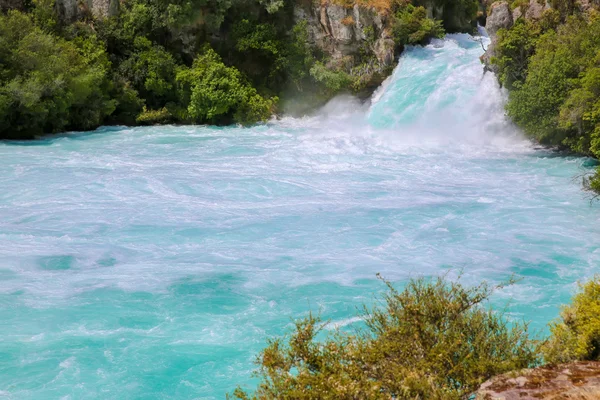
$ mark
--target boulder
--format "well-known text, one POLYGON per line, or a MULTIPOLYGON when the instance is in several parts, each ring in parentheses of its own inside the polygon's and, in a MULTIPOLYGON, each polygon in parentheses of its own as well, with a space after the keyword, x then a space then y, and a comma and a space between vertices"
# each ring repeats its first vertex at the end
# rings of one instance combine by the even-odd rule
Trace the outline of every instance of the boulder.
POLYGON ((525 18, 529 20, 539 20, 542 16, 544 11, 550 7, 545 3, 545 0, 542 5, 541 3, 536 0, 530 0, 529 5, 525 14, 525 18))
POLYGON ((508 3, 504 1, 492 3, 490 10, 490 14, 487 18, 485 27, 490 37, 491 41, 485 52, 481 57, 481 60, 484 65, 486 70, 496 73, 498 68, 490 62, 495 53, 495 49, 497 41, 496 34, 498 30, 503 28, 508 29, 514 24, 513 15, 508 3))
POLYGON ((520 18, 522 17, 523 13, 521 7, 517 7, 512 11, 513 22, 515 22, 520 18))
POLYGON ((490 10, 490 14, 487 18, 486 23, 486 30, 491 37, 495 36, 497 31, 502 28, 511 28, 514 22, 513 19, 513 14, 507 2, 502 1, 493 4, 490 10))

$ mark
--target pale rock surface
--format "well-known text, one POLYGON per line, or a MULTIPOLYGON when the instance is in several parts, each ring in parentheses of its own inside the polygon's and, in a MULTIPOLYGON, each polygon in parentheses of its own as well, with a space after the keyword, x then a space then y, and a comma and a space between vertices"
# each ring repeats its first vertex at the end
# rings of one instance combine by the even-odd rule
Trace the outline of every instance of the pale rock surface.
POLYGON ((508 373, 493 378, 481 385, 476 394, 476 400, 600 400, 600 362, 576 362, 574 363, 523 370, 515 373, 508 373))

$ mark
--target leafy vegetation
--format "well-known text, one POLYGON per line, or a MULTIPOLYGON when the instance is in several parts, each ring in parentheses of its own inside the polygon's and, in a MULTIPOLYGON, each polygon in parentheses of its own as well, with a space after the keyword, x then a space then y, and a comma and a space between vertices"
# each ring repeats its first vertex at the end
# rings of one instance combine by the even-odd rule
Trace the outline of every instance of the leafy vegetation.
POLYGON ((191 68, 181 68, 177 75, 176 79, 179 85, 183 104, 188 104, 185 119, 195 122, 227 122, 232 121, 240 123, 253 123, 264 120, 270 116, 276 99, 266 99, 260 96, 255 89, 244 80, 240 72, 235 68, 225 66, 219 56, 210 48, 206 48, 205 52, 195 59, 191 68))
POLYGON ((85 128, 95 127, 115 109, 115 102, 108 97, 109 83, 108 76, 109 64, 106 54, 99 43, 93 38, 79 38, 73 41, 68 41, 44 32, 36 26, 32 17, 12 10, 6 15, 0 15, 0 137, 15 138, 23 137, 30 138, 45 132, 56 132, 78 126, 85 128))
POLYGON ((387 291, 374 308, 364 307, 360 316, 366 327, 352 332, 326 332, 327 322, 312 314, 295 322, 295 328, 286 336, 268 340, 267 347, 258 355, 256 376, 261 379, 255 391, 250 393, 238 387, 230 397, 244 400, 295 399, 430 399, 445 400, 469 398, 482 382, 495 375, 541 364, 553 364, 583 360, 600 360, 600 277, 596 276, 589 281, 580 285, 570 304, 564 307, 559 319, 550 323, 550 336, 542 342, 530 338, 526 324, 509 322, 502 313, 487 309, 486 303, 495 288, 484 283, 474 287, 466 287, 458 282, 447 281, 444 277, 411 279, 401 291, 386 281, 387 291))
POLYGON ((545 360, 550 363, 559 363, 580 360, 600 360, 600 278, 596 276, 588 282, 579 286, 580 291, 574 297, 571 304, 564 307, 558 320, 551 324, 551 336, 549 340, 543 347, 545 360))
MULTIPOLYGON (((151 124, 170 123, 251 124, 267 120, 278 108, 279 98, 284 97, 284 107, 297 99, 313 107, 340 92, 350 92, 361 95, 369 94, 391 71, 390 66, 377 59, 375 27, 362 27, 363 36, 356 54, 343 57, 326 53, 312 43, 307 22, 293 18, 295 2, 284 0, 133 0, 120 3, 118 15, 96 19, 89 10, 84 10, 72 21, 61 21, 53 0, 22 1, 20 9, 0 15, 0 139, 29 139, 45 133, 93 129, 101 124, 151 124)), ((398 49, 407 44, 421 44, 444 33, 443 25, 452 26, 451 19, 473 21, 477 0, 435 0, 435 4, 446 12, 435 19, 430 19, 420 0, 338 0, 346 6, 358 5, 379 10, 392 22, 395 42, 398 49)), ((348 14, 340 22, 350 27, 360 23, 348 14)))
POLYGON ((362 317, 367 327, 353 334, 337 331, 323 338, 326 323, 312 314, 296 323, 294 331, 288 337, 272 339, 257 359, 260 384, 254 393, 250 394, 239 388, 232 395, 239 399, 420 399, 460 399, 472 392, 485 380, 496 374, 533 365, 538 362, 535 342, 529 339, 526 326, 518 323, 510 324, 502 314, 488 309, 485 305, 494 288, 484 284, 471 288, 440 278, 428 279, 412 279, 401 292, 387 282, 387 293, 383 296, 381 304, 371 309, 365 308, 362 317))
MULTIPOLYGON (((585 155, 600 157, 600 16, 593 11, 588 15, 567 15, 573 10, 566 5, 556 10, 548 10, 539 21, 519 21, 509 30, 499 30, 498 35, 497 57, 492 61, 498 66, 501 82, 511 91, 507 107, 508 115, 529 135, 543 144, 555 146, 585 155)), ((598 175, 585 180, 586 187, 600 193, 600 179, 598 175)))
POLYGON ((427 18, 425 8, 421 6, 415 7, 409 4, 397 12, 394 27, 394 35, 396 42, 403 45, 412 44, 422 44, 432 38, 439 38, 444 36, 445 32, 442 26, 442 21, 427 18))

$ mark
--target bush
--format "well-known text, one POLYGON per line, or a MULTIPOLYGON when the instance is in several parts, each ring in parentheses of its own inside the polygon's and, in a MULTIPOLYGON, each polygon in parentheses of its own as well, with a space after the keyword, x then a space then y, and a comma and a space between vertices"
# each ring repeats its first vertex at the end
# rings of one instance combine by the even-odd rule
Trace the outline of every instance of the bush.
POLYGON ((119 70, 120 74, 133 84, 138 93, 145 99, 147 106, 155 108, 162 107, 168 102, 175 101, 177 98, 175 79, 176 71, 178 66, 173 57, 161 46, 157 45, 153 45, 151 41, 143 37, 135 38, 134 46, 136 50, 127 60, 120 65, 119 70))
POLYGON ((176 77, 182 96, 182 103, 186 105, 188 118, 193 122, 206 123, 222 123, 232 121, 243 124, 251 124, 269 119, 278 98, 266 99, 259 95, 253 87, 245 81, 241 73, 235 67, 227 67, 212 48, 206 47, 203 54, 195 59, 191 68, 181 68, 176 77))
MULTIPOLYGON (((535 53, 528 62, 526 77, 521 85, 524 72, 518 72, 513 80, 514 89, 511 93, 507 108, 509 116, 529 134, 542 143, 568 148, 579 153, 589 155, 600 155, 593 144, 600 121, 600 103, 598 99, 600 92, 600 74, 596 65, 600 48, 600 16, 591 16, 589 20, 571 16, 557 31, 549 30, 534 41, 535 53)), ((514 65, 523 65, 524 61, 518 57, 505 52, 501 57, 501 66, 507 66, 508 70, 515 70, 514 65)), ((532 43, 525 39, 528 44, 522 48, 527 49, 532 43)), ((513 47, 518 51, 519 44, 513 47)), ((505 43, 500 49, 507 48, 505 43)), ((516 71, 523 70, 517 66, 516 71)), ((516 28, 520 30, 523 24, 516 28)))
POLYGON ((68 41, 43 31, 34 24, 31 16, 12 10, 6 15, 0 15, 0 138, 25 139, 46 133, 62 131, 66 129, 80 130, 96 128, 114 109, 116 103, 108 97, 109 82, 107 75, 110 65, 102 44, 93 37, 77 38, 73 41, 68 41))
POLYGON ((139 114, 136 119, 136 122, 141 125, 150 125, 163 124, 168 123, 173 121, 173 117, 166 107, 158 110, 149 110, 144 106, 142 113, 139 114))
POLYGON ((500 29, 497 33, 496 57, 492 58, 492 62, 498 66, 498 77, 502 85, 510 89, 517 87, 525 82, 530 58, 534 53, 537 40, 540 34, 538 27, 532 22, 520 18, 511 29, 500 29))
POLYGON ((550 363, 559 363, 580 360, 600 360, 600 277, 596 276, 588 282, 579 286, 580 291, 574 297, 571 304, 563 308, 560 319, 551 324, 551 337, 542 347, 545 360, 550 363))
POLYGON ((394 30, 394 38, 397 44, 401 45, 416 44, 423 44, 431 38, 438 38, 444 36, 444 30, 440 21, 427 18, 427 12, 423 6, 415 7, 411 5, 407 5, 399 10, 395 15, 394 30))
POLYGON ((308 25, 306 19, 295 24, 291 32, 290 39, 286 46, 286 53, 285 57, 286 63, 286 73, 288 78, 295 86, 298 91, 302 91, 304 81, 310 76, 309 70, 315 62, 315 58, 309 44, 308 25))
POLYGON ((344 89, 349 89, 349 87, 352 82, 352 78, 344 71, 337 71, 329 68, 321 62, 316 61, 310 70, 311 77, 317 82, 322 85, 331 93, 336 93, 344 89))
POLYGON ((509 323, 501 313, 494 312, 483 306, 494 289, 485 284, 469 289, 456 282, 450 282, 442 278, 428 279, 412 279, 401 292, 386 282, 388 290, 381 305, 371 309, 365 308, 363 316, 367 328, 350 335, 338 331, 322 340, 316 340, 327 324, 312 314, 296 323, 295 329, 290 336, 271 340, 257 359, 258 368, 257 375, 261 380, 255 393, 251 395, 238 388, 232 395, 239 399, 441 399, 460 399, 471 393, 484 381, 493 375, 537 364, 536 344, 528 338, 526 325, 509 323))
POLYGON ((260 23, 247 19, 243 19, 232 27, 232 31, 231 35, 237 55, 238 66, 259 87, 275 88, 279 87, 285 79, 285 71, 286 63, 285 50, 286 44, 283 39, 284 34, 278 31, 274 23, 260 23))
POLYGON ((443 16, 442 16, 444 28, 450 32, 474 30, 475 26, 475 22, 480 2, 477 0, 435 0, 436 7, 444 9, 443 16))

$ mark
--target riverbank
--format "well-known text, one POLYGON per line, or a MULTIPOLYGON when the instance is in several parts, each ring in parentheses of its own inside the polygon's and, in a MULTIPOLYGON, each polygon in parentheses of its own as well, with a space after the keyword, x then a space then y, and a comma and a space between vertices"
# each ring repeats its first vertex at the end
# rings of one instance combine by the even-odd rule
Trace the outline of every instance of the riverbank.
POLYGON ((371 1, 291 2, 284 1, 258 2, 249 1, 204 3, 191 1, 134 0, 122 3, 106 0, 82 2, 40 0, 31 2, 0 1, 2 73, 0 77, 0 139, 29 139, 48 133, 96 129, 99 125, 148 125, 172 123, 226 125, 234 123, 249 125, 267 120, 274 114, 298 115, 317 108, 336 95, 344 92, 367 98, 393 70, 397 57, 405 45, 423 43, 448 31, 473 30, 478 8, 477 0, 465 0, 447 5, 441 0, 402 2, 371 1), (47 57, 53 57, 54 63, 45 63, 47 57))
MULTIPOLYGON (((491 4, 486 26, 492 41, 482 59, 488 69, 496 73, 500 83, 510 92, 506 110, 509 116, 530 138, 544 145, 554 146, 597 158, 600 154, 600 74, 595 60, 600 47, 600 20, 597 3, 585 1, 563 1, 542 3, 532 0, 528 2, 514 2, 498 1, 491 4)), ((597 195, 600 191, 600 174, 596 173, 583 178, 584 187, 597 195)))

